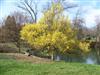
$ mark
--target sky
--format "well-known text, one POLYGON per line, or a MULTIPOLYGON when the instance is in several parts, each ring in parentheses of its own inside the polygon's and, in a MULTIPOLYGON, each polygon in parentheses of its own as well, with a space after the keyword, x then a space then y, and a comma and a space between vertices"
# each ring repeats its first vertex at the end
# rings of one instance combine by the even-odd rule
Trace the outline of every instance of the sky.
MULTIPOLYGON (((90 28, 91 27, 95 26, 95 20, 97 16, 100 16, 100 0, 66 0, 66 2, 71 2, 69 3, 77 4, 82 11, 82 16, 80 16, 84 18, 86 22, 86 26, 90 28)), ((17 4, 18 0, 0 0, 0 19, 4 18, 6 16, 12 12, 19 10, 16 6, 16 2, 17 4)), ((71 17, 69 18, 73 18, 75 15, 76 11, 74 10, 76 8, 71 9, 71 13, 69 10, 68 15, 71 17)), ((41 0, 40 4, 46 3, 44 2, 48 0, 46 0, 41 0)))

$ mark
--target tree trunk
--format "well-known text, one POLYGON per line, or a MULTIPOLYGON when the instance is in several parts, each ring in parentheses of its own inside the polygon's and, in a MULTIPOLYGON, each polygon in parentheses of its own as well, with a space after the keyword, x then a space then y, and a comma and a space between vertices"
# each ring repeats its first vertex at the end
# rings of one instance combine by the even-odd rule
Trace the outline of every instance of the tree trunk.
POLYGON ((16 42, 16 46, 17 46, 19 54, 21 52, 20 43, 21 42, 16 42))
POLYGON ((51 56, 51 60, 54 60, 54 54, 52 52, 51 56))
POLYGON ((21 52, 20 45, 19 47, 19 54, 21 52))
POLYGON ((52 50, 51 55, 51 60, 55 60, 54 56, 54 52, 52 50))

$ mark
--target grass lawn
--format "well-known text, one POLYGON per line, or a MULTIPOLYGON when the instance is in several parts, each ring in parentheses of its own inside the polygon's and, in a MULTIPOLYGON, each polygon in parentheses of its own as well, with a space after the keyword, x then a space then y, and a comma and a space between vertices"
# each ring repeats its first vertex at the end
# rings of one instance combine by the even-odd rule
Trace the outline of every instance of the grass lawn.
POLYGON ((0 75, 100 75, 100 66, 98 65, 91 65, 76 63, 70 63, 60 62, 44 63, 36 63, 21 61, 13 59, 0 59, 0 75))

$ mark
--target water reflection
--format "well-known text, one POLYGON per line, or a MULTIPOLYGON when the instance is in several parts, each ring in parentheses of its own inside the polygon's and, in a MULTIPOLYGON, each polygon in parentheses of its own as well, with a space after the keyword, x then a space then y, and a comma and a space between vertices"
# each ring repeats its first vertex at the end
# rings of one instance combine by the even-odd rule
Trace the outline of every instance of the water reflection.
POLYGON ((87 64, 95 64, 96 63, 93 59, 89 58, 87 58, 86 61, 87 64))
POLYGON ((81 56, 73 55, 75 56, 71 55, 66 55, 62 56, 64 55, 59 55, 55 56, 55 60, 58 61, 63 60, 67 62, 79 62, 89 64, 99 64, 97 60, 97 56, 96 56, 95 52, 90 52, 89 54, 81 56))

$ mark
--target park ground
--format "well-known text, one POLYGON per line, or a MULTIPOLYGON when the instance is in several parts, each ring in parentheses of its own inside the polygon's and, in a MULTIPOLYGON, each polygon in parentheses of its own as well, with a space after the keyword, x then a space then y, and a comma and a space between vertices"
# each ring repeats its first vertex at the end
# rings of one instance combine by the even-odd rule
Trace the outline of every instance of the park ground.
POLYGON ((100 75, 100 66, 98 65, 83 64, 81 63, 69 63, 61 61, 62 62, 55 62, 48 59, 41 58, 33 56, 31 56, 29 57, 23 54, 19 54, 7 53, 2 53, 4 54, 0 54, 0 75, 100 75))

